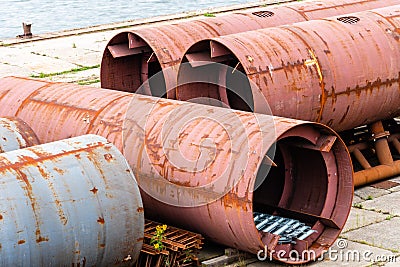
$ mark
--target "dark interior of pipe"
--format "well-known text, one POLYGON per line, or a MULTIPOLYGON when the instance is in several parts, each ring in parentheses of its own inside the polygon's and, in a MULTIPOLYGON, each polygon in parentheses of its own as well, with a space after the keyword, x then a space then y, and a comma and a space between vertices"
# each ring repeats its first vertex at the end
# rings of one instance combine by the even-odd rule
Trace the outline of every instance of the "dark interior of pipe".
POLYGON ((251 88, 249 80, 245 74, 243 67, 238 60, 233 54, 225 54, 221 56, 217 56, 211 57, 211 52, 210 41, 202 41, 192 46, 187 52, 182 61, 184 66, 181 65, 178 76, 178 83, 180 84, 177 89, 177 99, 187 101, 194 98, 208 97, 213 98, 224 103, 232 109, 247 111, 254 111, 254 102, 251 88), (212 82, 208 84, 202 82, 198 82, 199 79, 208 79, 212 82), (204 64, 196 65, 199 61, 210 62, 210 64, 204 64), (227 65, 227 68, 222 67, 227 65), (223 94, 227 96, 224 98, 223 94))
MULTIPOLYGON (((254 192, 253 201, 254 211, 270 213, 278 212, 275 207, 301 212, 317 215, 321 214, 325 201, 327 189, 327 171, 325 162, 321 154, 318 150, 305 149, 293 144, 307 142, 298 137, 289 137, 281 140, 277 143, 275 156, 273 160, 277 166, 271 168, 264 181, 254 192), (284 191, 291 193, 285 195, 284 191), (285 206, 279 206, 280 203, 285 206)), ((264 162, 261 166, 257 175, 257 180, 261 180, 265 174, 265 169, 267 166, 264 162)))
MULTIPOLYGON (((234 72, 228 71, 226 75, 226 91, 230 107, 234 109, 246 111, 254 111, 254 104, 253 97, 249 81, 244 71, 243 67, 240 63, 234 72)), ((223 61, 222 64, 226 64, 223 61)), ((229 66, 232 67, 232 64, 229 66)))
MULTIPOLYGON (((273 160, 277 166, 272 166, 266 161, 261 165, 257 174, 256 185, 263 180, 260 186, 255 189, 253 196, 253 212, 267 214, 297 220, 314 229, 319 230, 314 234, 306 238, 310 245, 321 235, 324 230, 324 226, 321 222, 320 217, 324 209, 327 200, 328 190, 328 175, 331 175, 321 151, 317 149, 304 148, 303 144, 310 144, 309 141, 300 137, 287 137, 280 140, 276 143, 276 151, 273 160), (270 172, 266 171, 270 166, 270 172)), ((296 242, 305 242, 294 239, 293 244, 285 244, 280 246, 288 245, 295 249, 296 242)))
POLYGON ((165 80, 161 71, 161 65, 156 55, 150 46, 146 45, 144 40, 137 36, 130 33, 121 33, 113 38, 110 42, 104 56, 102 64, 102 87, 113 90, 151 94, 155 96, 165 96, 165 80), (145 88, 142 84, 148 80, 150 92, 145 92, 145 88), (129 43, 131 38, 135 38, 135 42, 133 46, 129 47, 129 43), (137 47, 134 46, 138 43, 137 47))

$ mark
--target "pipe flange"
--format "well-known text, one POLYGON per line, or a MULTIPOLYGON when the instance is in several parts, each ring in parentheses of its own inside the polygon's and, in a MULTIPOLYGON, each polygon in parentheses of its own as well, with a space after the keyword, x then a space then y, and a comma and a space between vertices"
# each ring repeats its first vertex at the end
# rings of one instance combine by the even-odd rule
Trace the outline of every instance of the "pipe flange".
POLYGON ((372 136, 370 140, 374 140, 384 138, 390 136, 390 132, 389 131, 385 131, 380 133, 374 134, 372 134, 372 136))

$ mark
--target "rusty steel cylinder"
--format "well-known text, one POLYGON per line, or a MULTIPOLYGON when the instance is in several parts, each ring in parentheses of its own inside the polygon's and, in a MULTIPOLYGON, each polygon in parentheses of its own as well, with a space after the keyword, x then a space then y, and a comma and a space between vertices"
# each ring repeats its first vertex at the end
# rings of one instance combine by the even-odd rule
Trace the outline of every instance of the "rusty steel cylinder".
POLYGON ((138 257, 141 249, 144 232, 144 220, 143 207, 139 189, 129 165, 118 149, 102 137, 94 135, 87 135, 13 151, 0 154, 0 266, 131 266, 138 257))
POLYGON ((319 122, 329 126, 338 131, 348 130, 358 126, 400 115, 399 79, 400 81, 400 5, 324 19, 224 36, 199 42, 191 47, 185 55, 182 67, 179 72, 179 83, 188 83, 177 88, 177 99, 184 100, 200 97, 208 97, 217 99, 232 108, 263 113, 267 102, 273 115, 319 122), (215 75, 226 83, 220 85, 207 85, 189 82, 199 76, 213 71, 212 64, 198 66, 196 54, 207 54, 211 61, 228 65, 235 69, 235 73, 222 69, 215 75), (266 101, 260 104, 260 97, 253 92, 261 92, 266 101), (240 71, 244 72, 244 76, 234 76, 240 71))
POLYGON ((11 151, 37 145, 40 143, 36 135, 30 127, 26 123, 19 119, 15 117, 5 117, 0 119, 0 153, 11 151))
POLYGON ((201 40, 236 33, 254 30, 337 15, 356 12, 393 5, 400 4, 400 0, 325 0, 323 1, 304 1, 287 4, 266 6, 256 10, 244 11, 216 17, 185 21, 179 23, 136 29, 119 33, 110 40, 103 54, 101 65, 101 87, 123 91, 136 92, 141 85, 151 77, 147 86, 140 89, 140 93, 156 96, 162 96, 167 94, 169 98, 175 98, 175 89, 177 68, 186 50, 195 43, 201 40), (162 74, 154 75, 162 70, 162 74))
MULTIPOLYGON (((254 253, 268 246, 268 251, 283 249, 287 252, 294 248, 302 255, 312 252, 310 256, 301 256, 293 261, 299 263, 312 260, 333 244, 345 224, 351 206, 353 191, 353 182, 351 160, 345 145, 335 133, 326 126, 302 121, 159 98, 71 84, 54 83, 22 78, 8 77, 0 80, 0 115, 17 116, 31 125, 41 140, 46 142, 89 133, 101 135, 116 145, 127 159, 139 183, 147 217, 199 232, 210 239, 220 243, 254 253), (277 234, 257 230, 253 217, 253 212, 276 214, 301 221, 311 229, 313 234, 293 244, 281 244, 277 234)), ((273 254, 277 260, 290 261, 288 252, 283 259, 273 254)))

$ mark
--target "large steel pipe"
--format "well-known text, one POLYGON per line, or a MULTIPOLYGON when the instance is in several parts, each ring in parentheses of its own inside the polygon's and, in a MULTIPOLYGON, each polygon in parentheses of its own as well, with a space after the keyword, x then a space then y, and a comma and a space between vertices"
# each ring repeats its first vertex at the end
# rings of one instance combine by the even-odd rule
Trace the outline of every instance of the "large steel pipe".
POLYGON ((254 109, 255 112, 263 113, 266 105, 252 92, 261 92, 268 103, 273 115, 319 122, 327 125, 338 131, 346 130, 383 119, 390 118, 400 115, 400 97, 399 93, 400 57, 399 41, 400 37, 400 5, 337 17, 298 23, 290 25, 230 35, 199 42, 191 47, 186 54, 183 62, 189 62, 182 66, 179 72, 179 83, 188 83, 177 88, 177 99, 184 100, 200 97, 216 98, 232 108, 242 110, 254 109), (195 55, 206 54, 212 61, 229 65, 236 70, 227 72, 222 67, 216 74, 212 64, 200 64, 195 55), (204 83, 189 83, 202 75, 213 75, 225 82, 221 85, 204 85, 204 83), (246 75, 238 76, 239 71, 243 71, 246 75))
MULTIPOLYGON (((0 80, 0 115, 16 115, 31 125, 41 140, 46 142, 89 133, 99 134, 111 141, 122 151, 130 164, 140 185, 147 216, 196 231, 217 242, 255 253, 267 246, 269 250, 297 250, 301 256, 292 262, 300 263, 312 260, 333 244, 344 225, 351 206, 353 191, 352 167, 348 151, 339 137, 326 126, 307 122, 165 99, 70 84, 54 83, 21 78, 9 77, 0 80), (295 244, 282 243, 277 233, 258 231, 253 218, 253 212, 269 213, 301 221, 310 232, 295 244)), ((289 252, 280 259, 274 254, 278 260, 289 260, 289 252)))
MULTIPOLYGON (((167 93, 169 98, 175 98, 175 91, 168 89, 173 89, 176 82, 176 74, 178 65, 187 49, 196 42, 208 38, 287 24, 343 14, 367 10, 392 5, 400 4, 400 0, 327 0, 323 1, 305 1, 294 3, 264 7, 258 10, 230 14, 213 18, 186 21, 178 23, 138 29, 119 33, 110 40, 104 52, 101 67, 101 87, 124 91, 135 92, 150 77, 154 76, 145 87, 141 88, 141 93, 157 96, 163 96, 167 93), (154 75, 162 70, 162 74, 154 75)), ((206 55, 201 56, 205 59, 210 57, 206 55)))
POLYGON ((132 172, 125 159, 118 149, 101 136, 87 135, 0 154, 0 266, 130 266, 138 257, 141 249, 144 231, 144 220, 143 207, 139 189, 132 172))
POLYGON ((36 135, 30 127, 26 123, 19 119, 14 117, 6 117, 4 118, 0 118, 0 153, 6 152, 10 151, 24 148, 40 144, 40 143, 36 135))

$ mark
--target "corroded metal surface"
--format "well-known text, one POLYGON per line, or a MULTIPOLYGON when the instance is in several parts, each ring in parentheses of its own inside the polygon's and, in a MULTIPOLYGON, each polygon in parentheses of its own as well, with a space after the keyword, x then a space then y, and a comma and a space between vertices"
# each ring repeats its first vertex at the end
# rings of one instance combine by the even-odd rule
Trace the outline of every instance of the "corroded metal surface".
POLYGON ((342 133, 343 138, 350 144, 348 147, 349 151, 353 157, 354 167, 355 172, 354 179, 354 186, 362 186, 368 184, 375 183, 379 181, 391 177, 400 175, 400 140, 400 125, 398 119, 393 119, 381 122, 381 121, 342 133))
POLYGON ((78 137, 0 154, 0 266, 105 266, 124 265, 131 266, 138 257, 140 252, 144 235, 144 222, 143 207, 139 190, 132 172, 119 150, 102 137, 93 135, 78 137))
MULTIPOLYGON (((356 13, 344 16, 298 23, 291 25, 229 35, 200 42, 189 49, 184 61, 188 61, 192 66, 197 63, 192 54, 206 53, 210 56, 217 50, 217 57, 224 57, 229 59, 219 61, 244 72, 248 76, 239 82, 229 72, 226 77, 227 95, 232 94, 229 89, 242 90, 236 85, 253 82, 261 91, 268 103, 273 115, 319 122, 327 125, 338 131, 348 130, 357 126, 400 115, 400 99, 399 95, 400 73, 400 5, 356 13)), ((218 98, 222 101, 221 88, 217 86, 205 86, 201 84, 191 84, 177 88, 177 99, 184 100, 205 95, 218 98)), ((184 80, 198 72, 207 71, 207 66, 201 69, 185 67, 179 74, 179 78, 184 80)), ((264 105, 257 105, 258 98, 254 97, 254 111, 263 113, 264 105)), ((227 101, 228 106, 238 109, 247 109, 245 105, 227 101)))
MULTIPOLYGON (((350 209, 353 191, 351 162, 346 147, 334 132, 325 126, 296 120, 238 111, 121 92, 69 84, 53 83, 9 77, 0 80, 0 115, 17 115, 31 125, 43 142, 62 139, 66 137, 92 133, 102 135, 112 142, 123 152, 134 172, 140 186, 147 216, 201 233, 214 241, 255 253, 267 243, 270 249, 280 249, 276 235, 258 232, 254 224, 253 211, 273 212, 305 221, 318 232, 297 244, 293 249, 315 251, 316 256, 333 244, 344 225, 350 209), (18 99, 19 106, 15 112, 3 106, 11 99, 18 99), (26 96, 24 91, 28 88, 38 88, 26 96), (20 85, 10 93, 13 82, 20 85)), ((297 262, 307 262, 313 258, 300 258, 297 262)))
POLYGON ((150 84, 150 90, 145 90, 141 93, 161 96, 165 94, 166 88, 160 89, 165 82, 169 98, 175 98, 174 90, 168 91, 175 86, 177 67, 185 52, 190 46, 199 41, 208 38, 287 24, 314 19, 372 9, 391 5, 400 4, 400 0, 326 0, 324 1, 304 1, 297 3, 264 7, 257 11, 243 12, 208 18, 155 27, 142 28, 120 33, 111 39, 104 52, 101 67, 101 87, 124 91, 135 92, 143 82, 156 73, 164 69, 164 74, 160 76, 157 85, 150 84))
POLYGON ((36 135, 30 127, 26 123, 19 119, 15 117, 6 117, 4 118, 0 118, 0 153, 11 151, 36 145, 40 143, 36 135))

